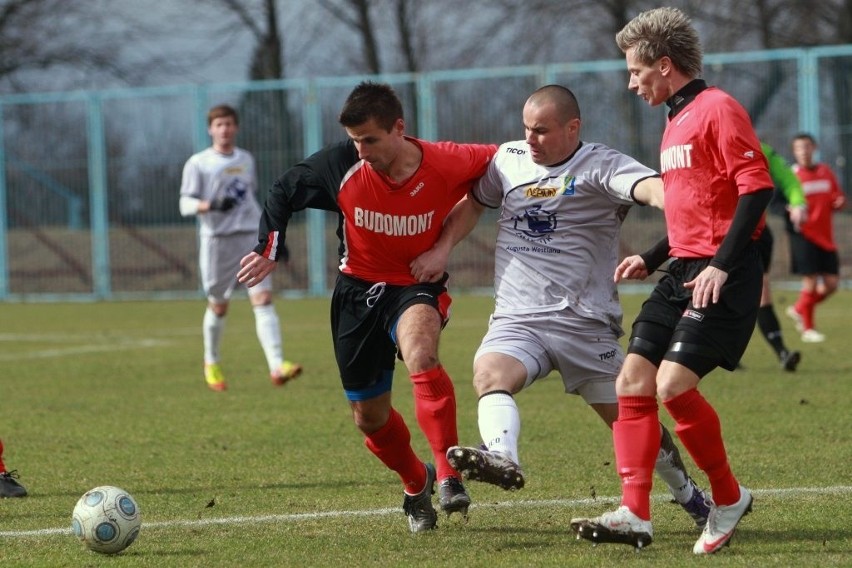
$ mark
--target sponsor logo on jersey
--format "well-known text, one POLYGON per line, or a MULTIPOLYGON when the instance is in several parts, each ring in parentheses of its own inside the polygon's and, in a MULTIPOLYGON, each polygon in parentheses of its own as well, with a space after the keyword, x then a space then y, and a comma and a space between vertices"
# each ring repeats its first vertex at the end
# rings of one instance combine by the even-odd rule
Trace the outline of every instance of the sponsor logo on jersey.
POLYGON ((687 317, 695 320, 701 322, 704 318, 704 314, 695 310, 691 309, 686 309, 682 317, 687 317))
POLYGON ((667 148, 661 152, 661 174, 675 169, 692 168, 691 153, 693 146, 692 144, 684 144, 682 145, 677 145, 667 148))
POLYGON ((529 237, 537 239, 554 232, 557 226, 556 214, 542 208, 540 204, 525 209, 523 214, 514 217, 514 229, 524 234, 529 237))
POLYGON ((571 196, 575 194, 576 176, 566 175, 563 179, 562 190, 561 195, 571 196))
POLYGON ((412 197, 416 195, 425 185, 425 182, 421 181, 410 193, 409 195, 412 197))
POLYGON ((549 178, 545 180, 541 180, 538 184, 528 186, 524 191, 526 197, 531 199, 542 198, 552 198, 560 195, 571 196, 575 194, 575 190, 576 180, 575 176, 569 175, 565 175, 562 179, 558 186, 550 184, 558 178, 549 178))
POLYGON ((555 197, 559 193, 559 189, 555 187, 547 187, 531 186, 526 188, 525 192, 526 198, 548 198, 555 197))
POLYGON ((356 227, 365 229, 373 232, 390 236, 410 236, 427 232, 431 227, 434 214, 434 210, 426 213, 415 215, 392 215, 363 209, 355 206, 353 221, 356 227))
POLYGON ((521 155, 525 155, 527 151, 520 148, 512 147, 507 147, 506 149, 506 153, 513 154, 521 155))
POLYGON ((243 180, 239 178, 233 178, 228 185, 223 191, 224 195, 233 198, 238 202, 242 202, 245 198, 248 192, 248 184, 243 180))

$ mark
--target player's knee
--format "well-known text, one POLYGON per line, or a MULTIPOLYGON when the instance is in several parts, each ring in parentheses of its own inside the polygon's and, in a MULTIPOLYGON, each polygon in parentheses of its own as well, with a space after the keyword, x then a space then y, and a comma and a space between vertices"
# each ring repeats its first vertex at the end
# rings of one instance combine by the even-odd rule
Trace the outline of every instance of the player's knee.
POLYGON ((473 386, 476 393, 479 397, 492 392, 500 391, 515 394, 522 389, 526 381, 526 368, 521 365, 502 365, 487 353, 476 360, 474 367, 473 386))
POLYGON ((375 398, 370 400, 356 402, 352 404, 352 411, 353 419, 357 428, 364 434, 371 434, 378 431, 387 423, 390 416, 390 409, 389 405, 379 404, 375 398))
POLYGON ((209 309, 219 318, 223 317, 227 315, 229 305, 227 302, 221 303, 217 303, 209 302, 208 305, 209 309))
POLYGON ((513 393, 514 389, 498 374, 487 372, 474 373, 473 382, 473 386, 478 398, 486 394, 499 391, 502 392, 513 393))
POLYGON ((649 362, 655 367, 659 367, 667 350, 671 336, 670 330, 666 327, 662 325, 650 322, 637 322, 633 328, 627 351, 630 354, 641 356, 649 362))
POLYGON ((250 294, 249 297, 250 302, 253 307, 269 305, 273 303, 273 297, 271 291, 265 290, 254 294, 250 294))
POLYGON ((431 349, 424 346, 414 346, 406 352, 401 354, 403 360, 410 374, 420 373, 436 367, 440 364, 437 354, 434 349, 431 349))

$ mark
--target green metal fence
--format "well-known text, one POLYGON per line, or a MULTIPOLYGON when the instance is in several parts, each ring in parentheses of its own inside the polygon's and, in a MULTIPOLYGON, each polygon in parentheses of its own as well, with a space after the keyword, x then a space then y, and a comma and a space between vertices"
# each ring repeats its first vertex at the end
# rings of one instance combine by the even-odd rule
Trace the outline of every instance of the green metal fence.
MULTIPOLYGON (((528 94, 540 85, 560 82, 578 95, 583 115, 583 139, 607 144, 657 167, 659 143, 666 111, 650 107, 626 90, 628 76, 621 60, 377 76, 355 76, 174 87, 28 94, 0 97, 0 301, 137 298, 198 295, 195 222, 180 217, 177 206, 182 167, 189 155, 209 145, 205 117, 210 105, 226 102, 238 107, 242 116, 239 144, 255 153, 262 192, 292 163, 344 135, 335 118, 346 95, 356 83, 367 78, 390 82, 398 91, 406 107, 408 133, 424 138, 497 143, 522 137, 521 108, 528 94)), ((704 77, 737 97, 750 112, 759 135, 789 157, 789 139, 797 131, 811 131, 821 142, 821 159, 831 165, 847 190, 852 186, 852 102, 852 45, 806 49, 793 49, 706 55, 704 77)), ((310 211, 296 214, 288 234, 292 263, 275 274, 278 289, 284 293, 326 295, 336 271, 336 219, 328 213, 310 211)), ((451 265, 454 289, 486 288, 491 285, 494 222, 486 218, 454 254, 451 265)), ((625 225, 622 252, 636 251, 655 241, 664 229, 659 212, 636 208, 625 225)), ((836 218, 844 278, 848 280, 852 254, 852 225, 848 213, 836 218)), ((777 230, 775 279, 787 277, 786 238, 777 230)))

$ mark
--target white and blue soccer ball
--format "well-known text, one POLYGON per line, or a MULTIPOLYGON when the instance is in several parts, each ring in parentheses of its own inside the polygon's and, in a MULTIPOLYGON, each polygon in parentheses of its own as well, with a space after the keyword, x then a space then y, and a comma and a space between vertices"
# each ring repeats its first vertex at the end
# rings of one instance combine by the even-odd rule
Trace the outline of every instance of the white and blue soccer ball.
POLYGON ((75 535, 90 549, 98 553, 111 554, 124 550, 136 540, 141 528, 141 517, 138 505, 133 497, 125 490, 112 486, 99 486, 88 491, 79 499, 72 513, 72 529, 75 535))

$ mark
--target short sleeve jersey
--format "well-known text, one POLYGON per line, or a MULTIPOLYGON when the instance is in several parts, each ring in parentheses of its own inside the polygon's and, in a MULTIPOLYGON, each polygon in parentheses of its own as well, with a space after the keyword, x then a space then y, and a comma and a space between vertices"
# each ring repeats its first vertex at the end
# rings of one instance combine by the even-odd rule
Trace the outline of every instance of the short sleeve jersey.
POLYGON ((618 258, 620 228, 630 206, 635 204, 631 191, 639 181, 659 174, 630 157, 598 143, 584 143, 563 163, 548 167, 533 163, 527 142, 515 141, 501 145, 485 176, 476 183, 471 196, 489 208, 501 207, 495 255, 495 313, 524 314, 561 310, 569 306, 579 314, 608 324, 621 336, 622 311, 613 277, 618 258))
POLYGON ((247 232, 256 233, 261 212, 256 196, 257 184, 255 164, 253 156, 245 150, 236 147, 230 155, 220 153, 210 147, 190 157, 184 167, 180 195, 208 201, 221 197, 229 196, 236 200, 236 205, 227 212, 212 211, 208 214, 198 216, 200 234, 204 236, 219 236, 247 232))
POLYGON ((469 191, 476 179, 483 175, 496 149, 495 145, 459 144, 448 142, 429 142, 408 137, 423 150, 421 163, 415 174, 401 184, 394 184, 364 161, 357 162, 347 173, 340 186, 337 202, 344 218, 343 225, 344 251, 340 266, 341 272, 368 281, 399 285, 413 285, 417 281, 411 274, 410 263, 419 255, 432 247, 440 234, 444 220, 455 204, 469 191))
MULTIPOLYGON (((671 256, 681 258, 705 258, 714 256, 728 231, 740 196, 774 187, 768 172, 766 159, 745 109, 728 94, 714 87, 708 87, 669 120, 662 138, 660 163, 665 193, 665 212, 671 256)), ((758 238, 766 220, 762 218, 752 238, 758 238)))
POLYGON ((807 203, 808 214, 807 221, 801 228, 801 234, 807 239, 821 248, 830 251, 836 251, 837 247, 834 238, 832 217, 833 213, 833 202, 843 194, 837 179, 828 166, 822 163, 818 163, 813 168, 803 168, 798 165, 794 166, 794 171, 801 182, 807 203))

